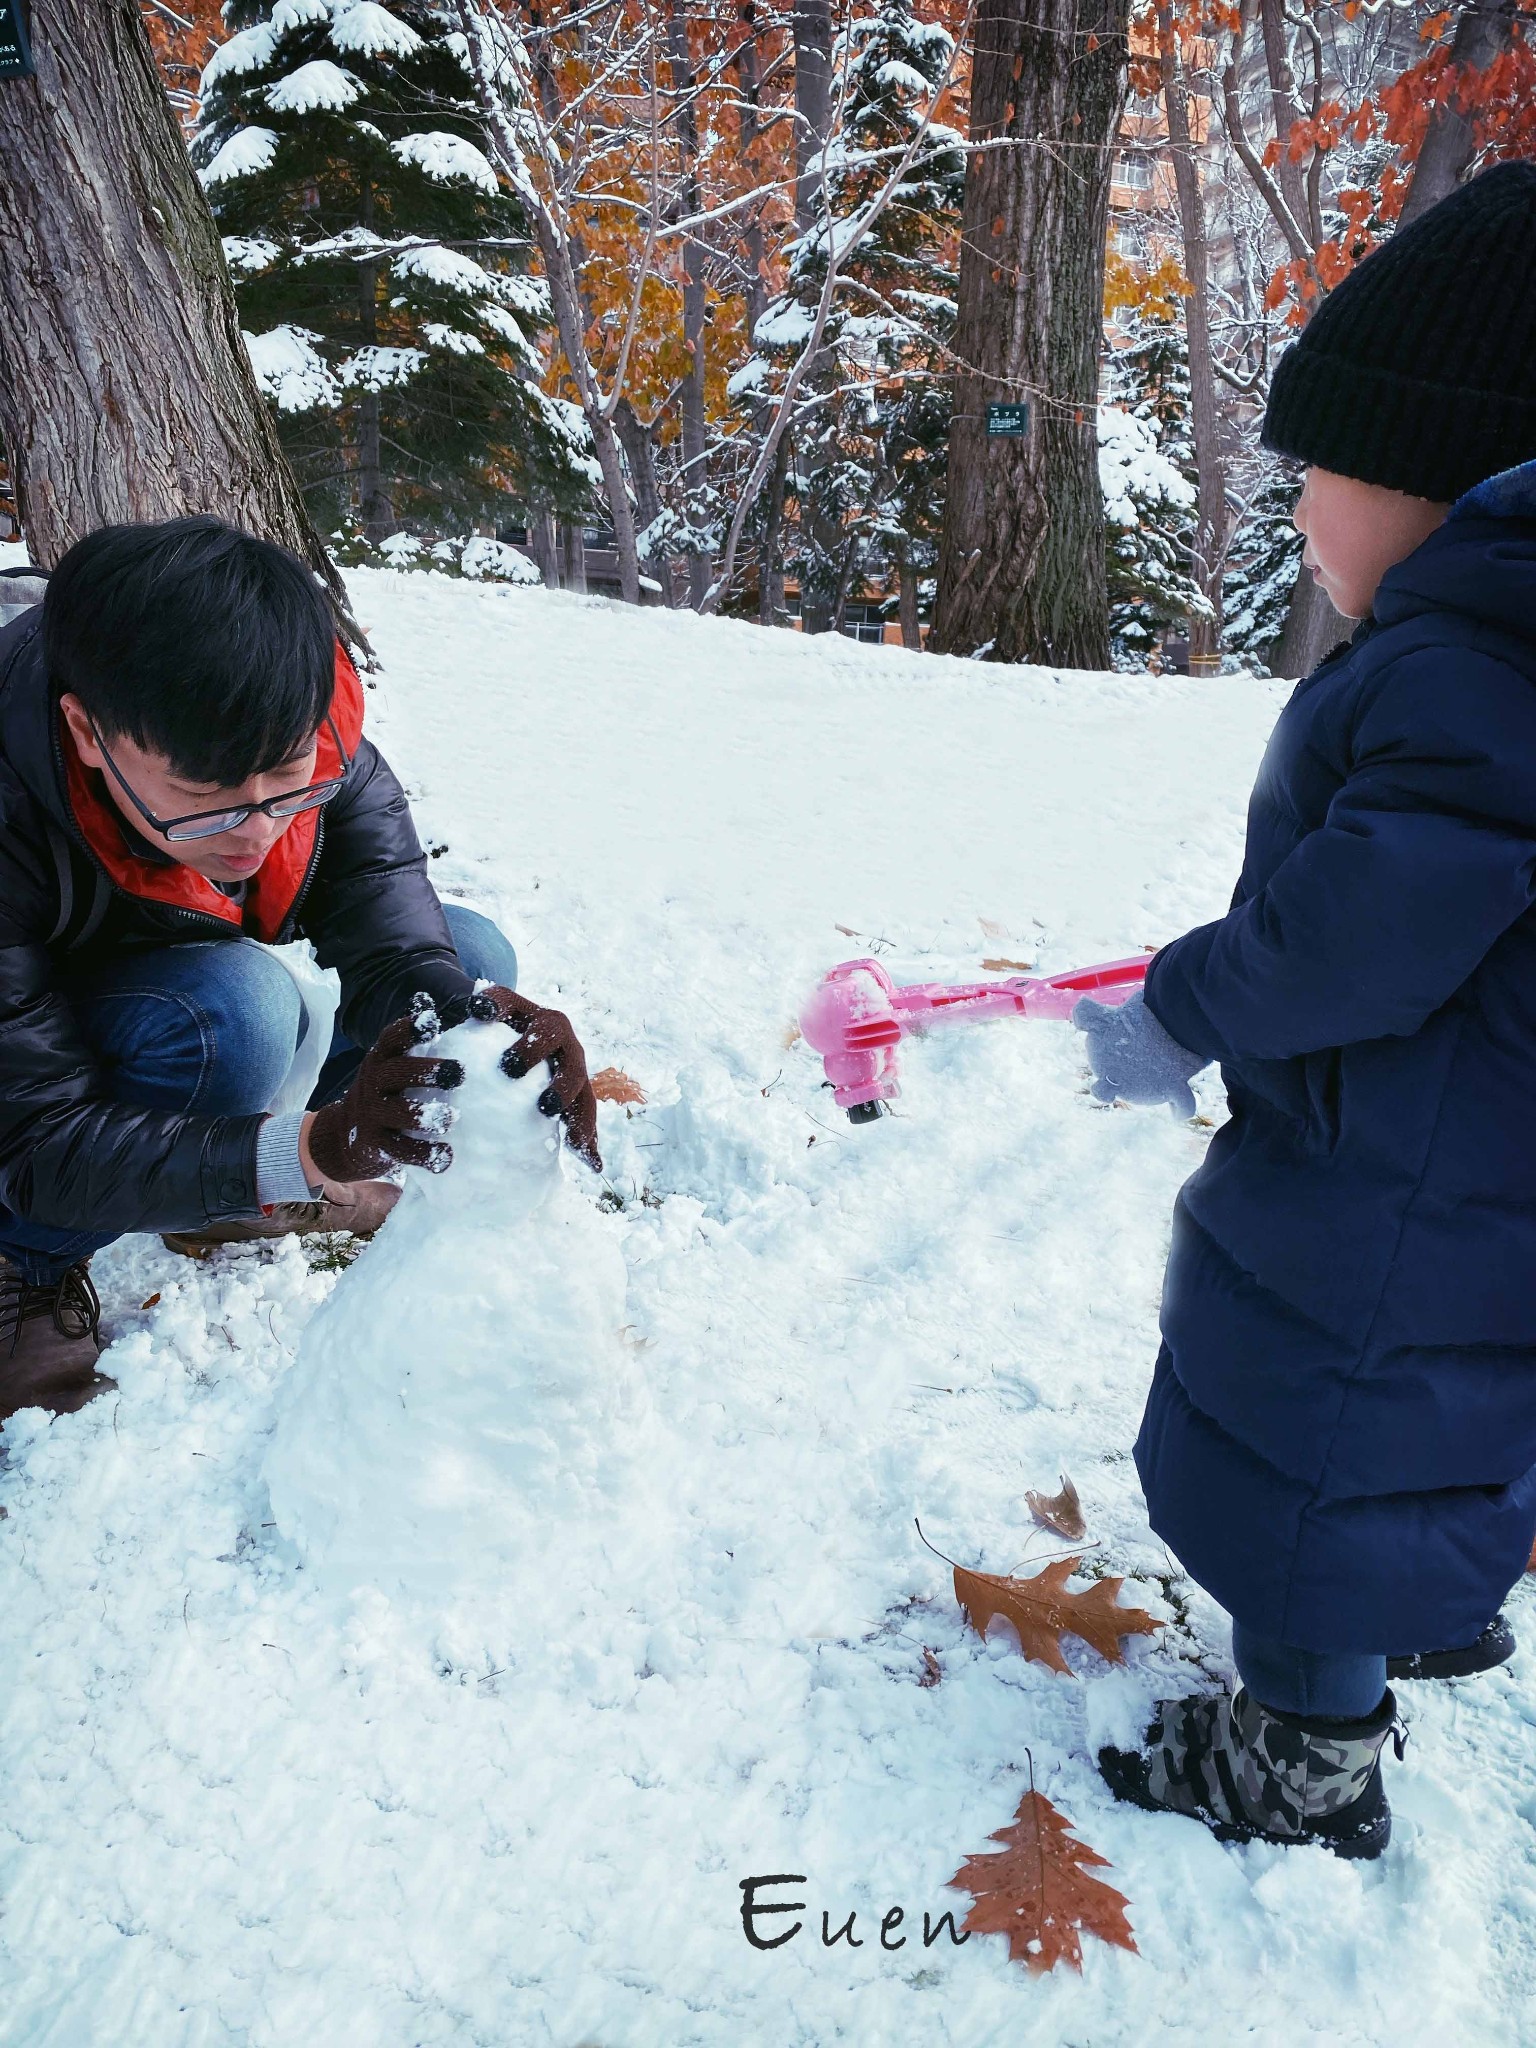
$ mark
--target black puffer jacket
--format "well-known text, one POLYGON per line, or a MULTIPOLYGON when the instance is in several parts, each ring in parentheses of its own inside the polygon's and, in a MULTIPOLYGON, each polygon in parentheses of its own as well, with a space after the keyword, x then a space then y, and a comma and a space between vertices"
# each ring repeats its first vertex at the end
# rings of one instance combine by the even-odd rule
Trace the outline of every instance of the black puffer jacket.
MULTIPOLYGON (((69 799, 56 698, 44 670, 39 606, 0 630, 0 1203, 29 1221, 80 1230, 157 1231, 250 1214, 256 1210, 255 1147, 260 1116, 188 1116, 129 1106, 110 1099, 60 984, 123 948, 240 938, 238 923, 125 892, 89 849, 69 799)), ((319 815, 314 850, 274 942, 304 936, 341 979, 343 1027, 365 1047, 423 988, 441 1000, 469 992, 400 785, 375 747, 361 739, 343 790, 319 815)))

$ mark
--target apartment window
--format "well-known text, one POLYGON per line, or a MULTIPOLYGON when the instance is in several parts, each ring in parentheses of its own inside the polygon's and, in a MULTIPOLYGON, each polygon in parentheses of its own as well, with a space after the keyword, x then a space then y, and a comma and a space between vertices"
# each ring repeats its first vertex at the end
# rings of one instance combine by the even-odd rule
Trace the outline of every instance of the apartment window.
POLYGON ((1152 162, 1145 154, 1122 154, 1118 159, 1115 174, 1115 181, 1124 187, 1136 191, 1150 190, 1152 183, 1152 162))

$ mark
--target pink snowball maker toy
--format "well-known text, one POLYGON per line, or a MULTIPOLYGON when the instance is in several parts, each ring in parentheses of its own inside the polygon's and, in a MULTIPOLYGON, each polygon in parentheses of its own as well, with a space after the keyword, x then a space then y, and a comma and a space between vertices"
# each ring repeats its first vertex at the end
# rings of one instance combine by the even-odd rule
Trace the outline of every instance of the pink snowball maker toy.
POLYGON ((896 1057, 901 1039, 940 1027, 1006 1016, 1067 1020, 1083 996, 1116 1007, 1142 987, 1150 956, 1144 956, 1085 968, 1043 979, 1017 977, 977 985, 897 985, 877 959, 852 960, 831 969, 808 1000, 798 1021, 806 1044, 821 1057, 836 1100, 856 1125, 878 1118, 883 1104, 900 1096, 896 1057))

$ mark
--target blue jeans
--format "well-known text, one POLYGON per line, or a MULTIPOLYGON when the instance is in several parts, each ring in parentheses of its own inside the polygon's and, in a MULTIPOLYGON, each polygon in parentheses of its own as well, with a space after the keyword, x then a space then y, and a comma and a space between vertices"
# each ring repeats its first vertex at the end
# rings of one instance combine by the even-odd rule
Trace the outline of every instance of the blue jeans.
MULTIPOLYGON (((290 1068, 306 1016, 291 977, 265 947, 255 942, 210 941, 129 951, 92 974, 64 985, 64 993, 103 1076, 107 1096, 121 1102, 203 1116, 260 1114, 269 1107, 290 1068)), ((114 1241, 119 1235, 30 1222, 0 1206, 0 1251, 34 1284, 57 1279, 72 1264, 114 1241)), ((518 971, 515 950, 489 918, 456 904, 443 906, 464 972, 512 988, 518 971)), ((338 1027, 311 1100, 317 1106, 345 1091, 363 1056, 338 1027)), ((205 1220, 200 1213, 180 1220, 179 1228, 195 1229, 205 1220)))
POLYGON ((1306 1651, 1257 1634, 1233 1621, 1233 1656, 1242 1682, 1252 1696, 1262 1704, 1280 1712, 1324 1719, 1362 1719, 1374 1713, 1386 1689, 1386 1657, 1382 1655, 1306 1651))

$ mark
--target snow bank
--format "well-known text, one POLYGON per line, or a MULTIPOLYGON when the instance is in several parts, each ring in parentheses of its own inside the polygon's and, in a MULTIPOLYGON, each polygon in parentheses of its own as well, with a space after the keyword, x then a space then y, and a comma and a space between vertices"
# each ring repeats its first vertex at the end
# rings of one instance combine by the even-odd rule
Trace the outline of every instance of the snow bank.
MULTIPOLYGON (((650 1101, 601 1109, 602 1209, 579 1171, 549 1201, 579 1200, 627 1270, 620 1347, 646 1398, 611 1427, 601 1401, 611 1316, 589 1302, 549 1410, 586 1511, 550 1510, 522 1550, 500 1494, 468 1530, 451 1584, 342 1591, 273 1524, 281 1442, 317 1461, 302 1498, 413 1568, 393 1511, 423 1527, 425 1468, 478 1415, 507 1427, 507 1465, 525 1470, 533 1416, 499 1399, 543 1369, 495 1305, 544 1251, 482 1195, 432 1320, 394 1284, 416 1228, 389 1228, 340 1279, 291 1243, 189 1263, 138 1237, 97 1258, 118 1393, 49 1427, 8 1431, 0 1488, 0 1606, 11 1682, 0 1693, 1 2036, 29 2048, 585 2048, 830 2048, 830 2043, 1119 2048, 1393 2048, 1436 2041, 1528 2048, 1536 2002, 1536 1602, 1523 1586, 1511 1610, 1526 1644, 1505 1672, 1404 1697, 1414 1739, 1392 1772, 1393 1851, 1364 1870, 1313 1852, 1221 1848, 1196 1825, 1114 1806, 1093 1765, 1095 1741, 1133 1730, 1154 1698, 1230 1675, 1227 1624, 1148 1531, 1129 1453, 1156 1348, 1158 1293, 1174 1190, 1203 1155, 1203 1129, 1092 1105, 1070 1028, 1007 1023, 906 1046, 900 1113, 857 1131, 834 1111, 790 1025, 812 977, 837 959, 875 951, 900 979, 979 978, 985 957, 1055 968, 1122 955, 1222 913, 1238 865, 1247 793, 1284 688, 1262 682, 1012 670, 537 590, 370 569, 348 580, 381 658, 368 724, 407 783, 440 890, 499 916, 519 949, 522 987, 572 1013, 595 1064, 625 1067, 650 1101), (1085 1944, 1084 1973, 1032 1981, 990 1939, 922 1946, 922 1915, 960 1904, 945 1880, 1012 1815, 1031 1770, 1127 1894, 1140 1957, 1085 1944), (948 1553, 999 1570, 1049 1556, 1020 1499, 1068 1471, 1109 1568, 1169 1625, 1114 1672, 1069 1642, 1070 1679, 971 1635, 912 1518, 948 1553), (746 1876, 804 1872, 802 1931, 777 1951, 750 1950, 738 1914, 746 1876), (420 1447, 385 1431, 380 1349, 410 1314, 420 1447), (332 1424, 290 1437, 327 1353, 332 1417, 379 1433, 377 1493, 332 1424), (899 1905, 901 1948, 881 1947, 881 1916, 899 1905), (821 1941, 855 1911, 858 1948, 821 1941), (462 1331, 501 1331, 474 1359, 462 1331)), ((454 1170, 412 1200, 426 1229, 455 1201, 454 1170)))

